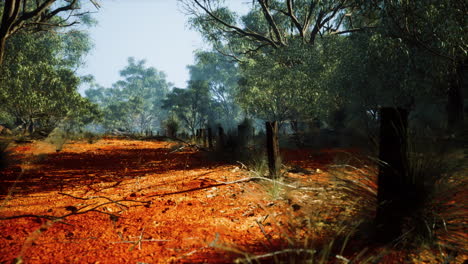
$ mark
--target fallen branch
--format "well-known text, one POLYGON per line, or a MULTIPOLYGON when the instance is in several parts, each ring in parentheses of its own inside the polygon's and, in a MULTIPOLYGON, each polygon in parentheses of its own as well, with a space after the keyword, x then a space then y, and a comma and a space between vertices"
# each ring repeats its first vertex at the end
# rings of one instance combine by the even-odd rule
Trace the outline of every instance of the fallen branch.
POLYGON ((141 201, 124 199, 120 200, 113 200, 107 197, 103 196, 94 196, 85 198, 81 197, 74 196, 66 193, 63 193, 59 192, 59 194, 71 197, 75 199, 85 200, 100 199, 105 199, 111 202, 111 203, 115 203, 116 205, 124 207, 127 209, 130 207, 128 206, 120 203, 123 202, 129 202, 138 203, 149 204, 152 202, 150 201, 141 201))
MULTIPOLYGON (((324 189, 321 187, 311 188, 313 187, 301 187, 289 184, 284 183, 277 180, 272 179, 260 176, 254 176, 256 177, 252 177, 244 178, 239 180, 228 182, 224 182, 216 181, 221 183, 220 185, 234 184, 235 183, 245 182, 257 180, 263 180, 275 183, 286 187, 308 191, 315 191, 324 189)), ((251 172, 255 173, 256 172, 251 171, 251 172)))
MULTIPOLYGON (((249 256, 247 259, 251 261, 252 260, 258 260, 266 258, 268 258, 283 254, 288 253, 294 253, 298 254, 305 253, 312 255, 316 254, 316 250, 306 249, 284 249, 284 250, 273 252, 261 255, 255 256, 249 256)), ((242 263, 244 259, 239 259, 234 262, 236 263, 242 263)))
POLYGON ((27 214, 23 214, 25 215, 20 215, 5 217, 0 217, 0 220, 6 220, 22 218, 36 218, 40 219, 55 220, 61 219, 62 217, 53 216, 47 215, 39 215, 27 214))
POLYGON ((179 191, 167 193, 159 194, 152 195, 147 197, 162 197, 170 195, 180 194, 185 193, 202 190, 220 186, 228 185, 232 184, 248 182, 258 180, 263 180, 273 182, 278 184, 284 186, 291 188, 296 189, 307 191, 319 191, 324 189, 321 187, 311 188, 313 187, 300 187, 280 182, 279 181, 263 177, 257 176, 259 177, 251 177, 243 178, 238 180, 227 182, 219 181, 215 181, 219 183, 218 184, 214 184, 201 187, 194 188, 186 190, 179 191))
POLYGON ((163 136, 163 138, 171 140, 180 142, 188 146, 189 147, 194 148, 198 150, 204 151, 208 151, 209 150, 196 144, 193 144, 179 138, 175 137, 173 137, 163 136))
POLYGON ((109 242, 112 243, 129 243, 134 245, 130 248, 130 251, 134 249, 134 247, 138 245, 138 249, 141 250, 141 243, 144 242, 167 242, 172 240, 162 239, 143 239, 143 234, 145 229, 144 227, 139 236, 136 237, 139 238, 135 241, 129 241, 125 240, 113 242, 109 242))

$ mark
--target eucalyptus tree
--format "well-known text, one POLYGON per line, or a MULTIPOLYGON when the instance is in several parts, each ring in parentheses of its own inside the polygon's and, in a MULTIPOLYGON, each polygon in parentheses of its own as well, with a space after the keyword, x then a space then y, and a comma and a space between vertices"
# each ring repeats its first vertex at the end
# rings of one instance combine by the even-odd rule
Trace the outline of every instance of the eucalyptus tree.
POLYGON ((136 61, 133 57, 128 59, 128 64, 120 73, 121 77, 124 79, 115 83, 114 87, 121 90, 123 98, 141 98, 141 111, 133 118, 136 125, 143 131, 147 130, 151 128, 160 126, 161 121, 165 119, 166 113, 161 109, 162 103, 172 84, 166 81, 166 76, 163 72, 159 71, 152 67, 145 67, 145 60, 136 61))
POLYGON ((1 75, 0 82, 0 110, 5 112, 12 117, 16 126, 28 127, 32 132, 35 127, 39 127, 46 133, 51 131, 58 123, 81 107, 91 107, 87 101, 82 99, 77 90, 80 80, 74 71, 81 63, 82 56, 90 50, 90 43, 87 34, 76 30, 59 33, 53 32, 42 32, 35 34, 19 33, 12 37, 7 44, 7 51, 5 55, 5 62, 0 68, 1 75))
POLYGON ((188 66, 191 81, 202 81, 206 82, 209 88, 210 96, 212 99, 213 107, 210 112, 211 118, 210 122, 214 123, 214 122, 222 124, 226 127, 231 127, 237 124, 240 120, 240 110, 235 100, 239 77, 239 68, 237 63, 215 51, 208 52, 206 51, 198 51, 195 55, 195 64, 188 66))
POLYGON ((91 84, 91 88, 85 91, 86 96, 92 101, 100 105, 105 114, 104 125, 108 130, 121 129, 130 132, 144 132, 150 130, 157 129, 166 117, 166 111, 162 109, 162 102, 172 86, 171 82, 167 82, 165 74, 152 67, 147 67, 145 60, 137 60, 129 57, 127 66, 119 72, 122 79, 113 84, 112 88, 105 88, 97 84, 91 84))
MULTIPOLYGON (((0 7, 2 16, 0 27, 0 64, 2 64, 5 53, 7 40, 19 32, 33 32, 55 30, 58 28, 63 28, 72 26, 82 22, 89 23, 90 19, 89 15, 90 11, 84 11, 82 1, 78 0, 39 0, 35 1, 19 0, 9 0, 0 3, 0 7)), ((95 0, 88 0, 98 9, 100 4, 95 0)))
POLYGON ((178 119, 182 122, 192 135, 195 135, 196 129, 206 126, 212 112, 215 103, 210 95, 209 86, 207 81, 197 80, 190 80, 186 89, 179 88, 175 88, 169 93, 164 101, 163 108, 168 110, 172 114, 176 115, 178 119))
POLYGON ((448 128, 453 129, 458 128, 463 124, 464 116, 464 95, 467 91, 468 83, 465 72, 468 66, 468 34, 466 29, 468 26, 466 1, 454 0, 397 1, 383 0, 376 3, 369 8, 377 10, 382 18, 382 23, 386 34, 392 38, 398 38, 411 47, 419 50, 419 56, 423 55, 433 58, 433 63, 425 65, 432 67, 433 74, 444 83, 444 91, 447 96, 447 114, 448 128))
POLYGON ((237 97, 243 108, 264 118, 287 119, 303 119, 329 114, 324 111, 336 97, 322 84, 326 75, 330 75, 329 63, 324 50, 324 44, 328 36, 337 36, 376 28, 372 21, 353 20, 356 12, 360 7, 360 2, 347 0, 333 1, 299 0, 273 1, 261 0, 253 1, 249 12, 241 17, 222 5, 223 1, 209 0, 182 0, 188 12, 191 16, 191 25, 201 32, 204 38, 210 42, 215 50, 239 63, 242 77, 237 97))
POLYGON ((272 50, 267 53, 261 53, 253 54, 240 66, 242 77, 239 83, 239 87, 236 94, 237 100, 245 111, 263 120, 270 120, 281 121, 306 119, 310 116, 317 116, 321 115, 328 102, 327 92, 322 86, 320 72, 324 70, 319 62, 320 60, 318 53, 314 52, 317 47, 303 46, 302 42, 296 44, 300 46, 299 48, 289 46, 280 50, 272 50))
POLYGON ((317 0, 287 0, 283 1, 275 0, 260 0, 252 1, 252 6, 248 14, 240 17, 221 4, 225 1, 217 0, 181 0, 185 5, 187 12, 192 15, 191 24, 202 32, 204 37, 210 41, 216 49, 228 55, 236 57, 242 54, 247 54, 268 47, 278 49, 289 46, 294 40, 298 39, 306 45, 314 45, 318 39, 326 35, 339 35, 374 28, 372 24, 354 23, 348 23, 354 26, 343 29, 342 25, 347 21, 352 21, 354 10, 360 8, 360 1, 344 0, 327 1, 317 0))

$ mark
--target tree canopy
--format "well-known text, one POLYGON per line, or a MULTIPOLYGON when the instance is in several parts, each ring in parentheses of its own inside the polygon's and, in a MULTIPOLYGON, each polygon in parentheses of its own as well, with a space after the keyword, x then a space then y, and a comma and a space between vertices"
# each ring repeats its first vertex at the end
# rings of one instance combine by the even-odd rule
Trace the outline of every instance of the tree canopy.
POLYGON ((129 132, 145 132, 149 130, 157 130, 165 118, 166 114, 162 108, 162 102, 173 85, 167 81, 165 74, 152 67, 147 67, 144 60, 137 60, 132 57, 128 59, 128 65, 119 72, 122 80, 115 82, 111 88, 105 88, 98 85, 94 84, 92 88, 85 91, 86 97, 100 106, 104 113, 104 119, 103 124, 106 130, 110 131, 115 130, 123 130, 129 132))

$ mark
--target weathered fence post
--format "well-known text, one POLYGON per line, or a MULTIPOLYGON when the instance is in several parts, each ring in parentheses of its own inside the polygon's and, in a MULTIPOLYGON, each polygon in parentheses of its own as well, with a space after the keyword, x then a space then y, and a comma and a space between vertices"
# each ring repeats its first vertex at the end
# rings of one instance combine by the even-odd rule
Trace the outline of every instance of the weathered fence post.
POLYGON ((243 124, 239 125, 238 126, 238 147, 240 150, 246 148, 248 141, 248 126, 243 124))
POLYGON ((201 135, 201 131, 200 129, 196 129, 195 141, 198 145, 200 142, 201 135))
POLYGON ((278 124, 275 120, 274 122, 266 122, 267 150, 268 162, 270 177, 273 178, 277 178, 280 174, 280 169, 281 163, 279 150, 278 131, 278 124))
POLYGON ((202 128, 201 130, 200 128, 200 137, 201 141, 200 143, 203 147, 207 147, 208 143, 207 142, 207 130, 202 128))
POLYGON ((413 201, 405 201, 409 194, 411 186, 407 180, 407 140, 408 112, 404 109, 387 107, 380 109, 380 143, 379 156, 378 195, 377 193, 378 205, 376 219, 377 227, 379 231, 379 239, 383 242, 389 242, 399 237, 402 231, 402 219, 407 209, 406 203, 413 201))
POLYGON ((218 128, 218 132, 217 147, 218 151, 222 151, 224 149, 225 143, 225 137, 223 128, 220 125, 218 128))
POLYGON ((211 127, 207 127, 207 131, 208 145, 209 149, 212 149, 213 147, 213 138, 212 131, 211 127))

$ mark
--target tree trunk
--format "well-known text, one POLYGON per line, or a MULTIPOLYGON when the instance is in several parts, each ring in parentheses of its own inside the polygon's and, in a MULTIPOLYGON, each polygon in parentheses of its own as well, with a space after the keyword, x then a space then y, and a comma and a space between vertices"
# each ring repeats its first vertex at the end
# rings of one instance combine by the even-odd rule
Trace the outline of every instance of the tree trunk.
POLYGON ((274 122, 266 122, 267 150, 268 162, 270 177, 274 179, 279 177, 281 164, 279 149, 278 132, 278 124, 275 120, 274 122))
POLYGON ((0 65, 3 64, 6 45, 6 38, 5 38, 1 36, 0 37, 0 65))
POLYGON ((401 235, 402 227, 402 219, 407 210, 406 198, 408 197, 409 186, 406 178, 407 176, 407 138, 408 112, 400 108, 382 108, 380 111, 380 141, 379 160, 380 158, 378 181, 378 195, 377 193, 378 205, 376 220, 378 235, 378 240, 385 243, 393 241, 401 235))

